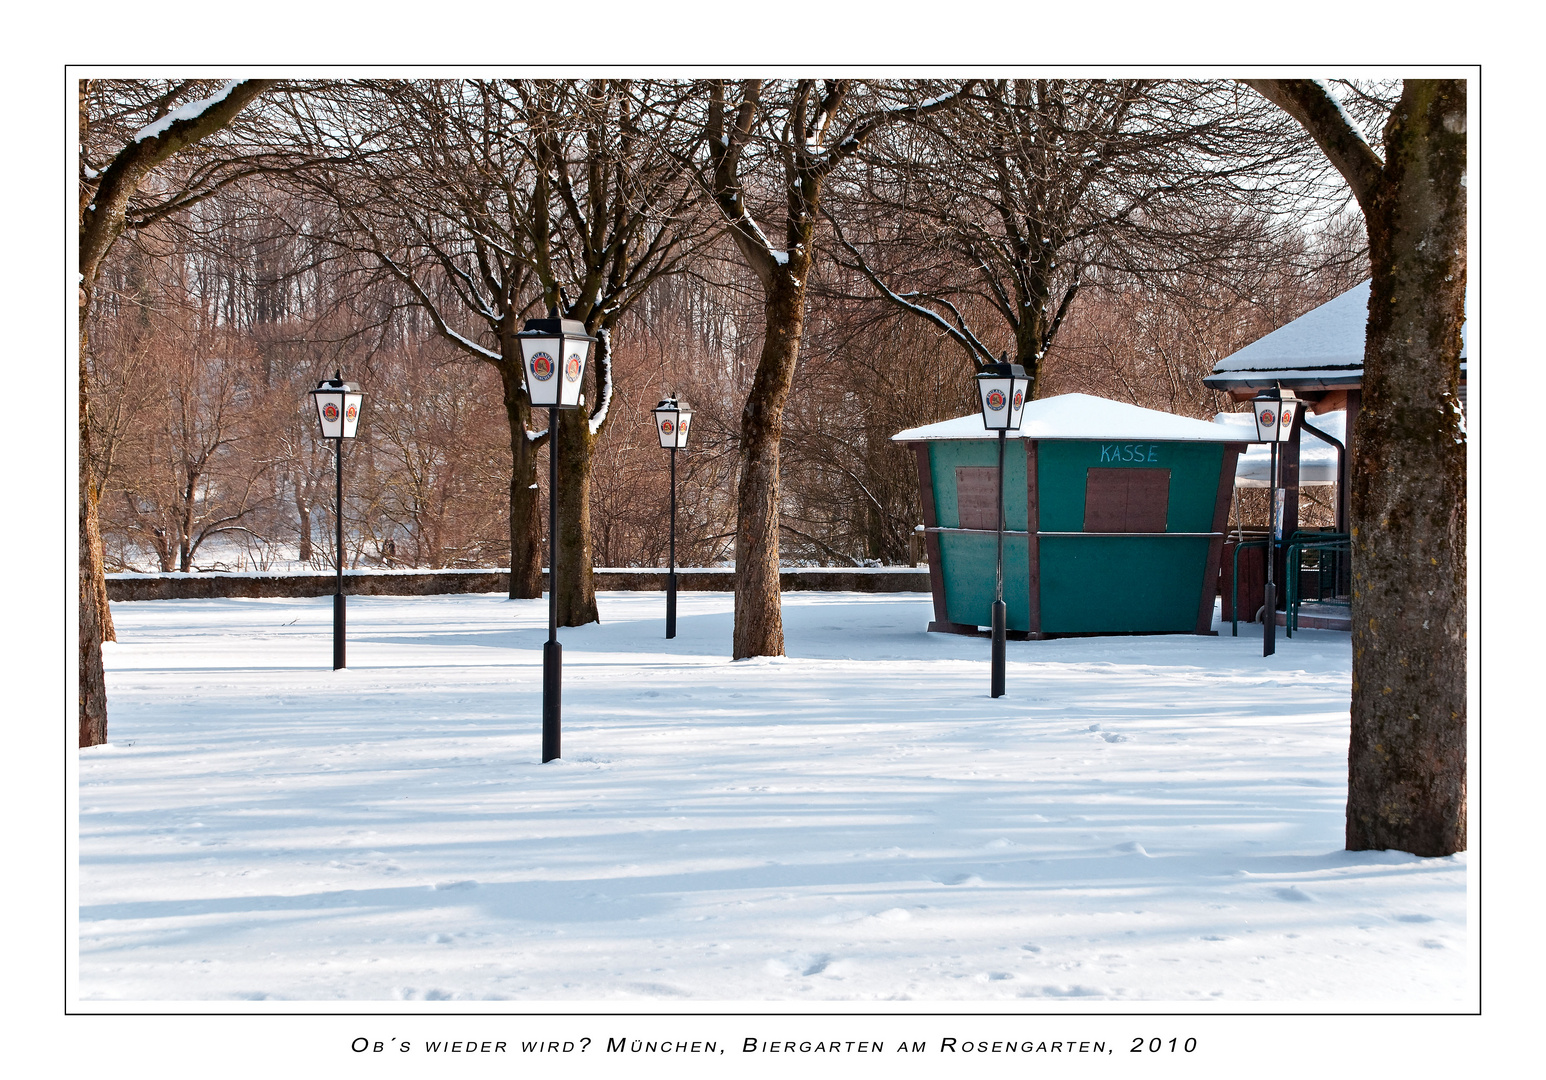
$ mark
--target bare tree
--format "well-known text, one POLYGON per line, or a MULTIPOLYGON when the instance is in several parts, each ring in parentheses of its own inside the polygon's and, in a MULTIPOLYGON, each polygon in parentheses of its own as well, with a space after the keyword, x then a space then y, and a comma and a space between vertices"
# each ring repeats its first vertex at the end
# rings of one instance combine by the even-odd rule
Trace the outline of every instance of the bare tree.
POLYGON ((765 83, 749 79, 732 86, 722 79, 710 82, 702 182, 711 191, 739 252, 756 277, 763 292, 764 332, 761 354, 741 415, 736 540, 734 658, 783 654, 779 572, 780 497, 779 450, 784 411, 800 351, 807 284, 815 262, 823 193, 829 177, 877 132, 889 124, 949 108, 957 95, 946 93, 924 100, 907 88, 842 80, 765 83), (757 222, 752 203, 765 191, 772 204, 782 203, 781 245, 775 245, 757 222))
POLYGON ((956 108, 890 131, 865 154, 867 171, 839 194, 847 215, 870 226, 865 234, 838 232, 843 262, 867 276, 877 294, 953 341, 978 369, 1006 353, 1031 376, 1030 397, 1040 393, 1041 364, 1083 290, 1122 286, 1138 275, 1152 288, 1179 274, 1217 277, 1261 255, 1275 242, 1269 210, 1289 202, 1315 204, 1338 195, 1322 191, 1306 162, 1302 135, 1231 83, 1040 79, 985 81, 956 108))
POLYGON ((1353 438, 1353 677, 1346 841, 1349 850, 1394 848, 1425 856, 1448 855, 1466 848, 1466 440, 1458 396, 1467 260, 1466 179, 1467 86, 1464 80, 1407 80, 1383 130, 1382 152, 1375 150, 1327 86, 1311 80, 1250 80, 1250 84, 1303 125, 1350 187, 1365 215, 1372 277, 1360 412, 1353 438))
MULTIPOLYGON (((700 133, 682 120, 687 101, 666 83, 601 80, 589 82, 438 82, 360 86, 345 110, 389 116, 397 138, 366 170, 329 172, 320 183, 351 220, 357 241, 405 286, 439 333, 469 355, 493 365, 502 378, 513 465, 510 479, 511 597, 541 595, 541 532, 537 453, 556 437, 563 460, 557 532, 565 574, 555 585, 562 625, 580 625, 598 618, 591 575, 590 462, 593 448, 611 413, 613 328, 656 278, 675 271, 702 231, 694 215, 695 194, 683 161, 692 152, 681 144, 700 133), (562 416, 558 433, 534 429, 517 336, 526 316, 553 309, 580 321, 598 337, 586 410, 562 416)), ((321 142, 336 123, 316 122, 308 127, 321 142)))
POLYGON ((81 80, 78 90, 80 158, 79 184, 78 405, 79 473, 79 746, 86 747, 106 743, 107 714, 100 644, 114 635, 107 601, 98 508, 100 497, 92 464, 91 370, 87 326, 98 275, 106 255, 125 232, 173 216, 260 166, 249 155, 205 147, 174 177, 162 168, 169 160, 201 145, 232 123, 241 111, 271 85, 273 80, 237 80, 215 89, 194 82, 136 83, 81 80))

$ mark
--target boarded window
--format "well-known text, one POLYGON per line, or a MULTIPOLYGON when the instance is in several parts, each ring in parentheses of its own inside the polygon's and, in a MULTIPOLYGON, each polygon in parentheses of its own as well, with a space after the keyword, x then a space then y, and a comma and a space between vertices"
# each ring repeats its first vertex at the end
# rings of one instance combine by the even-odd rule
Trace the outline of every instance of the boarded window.
POLYGON ((996 531, 998 527, 998 469, 994 467, 956 467, 958 517, 960 528, 996 531))
POLYGON ((1092 468, 1087 471, 1084 530, 1088 532, 1164 532, 1166 528, 1170 479, 1170 469, 1092 468))

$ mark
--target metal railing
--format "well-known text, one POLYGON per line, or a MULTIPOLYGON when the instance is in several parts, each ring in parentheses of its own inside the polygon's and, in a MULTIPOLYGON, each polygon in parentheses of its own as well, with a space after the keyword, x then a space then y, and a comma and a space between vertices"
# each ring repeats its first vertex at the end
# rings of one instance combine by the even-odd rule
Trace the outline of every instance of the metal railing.
POLYGON ((1248 548, 1265 548, 1268 541, 1264 538, 1257 540, 1241 540, 1236 543, 1233 550, 1232 569, 1231 596, 1232 636, 1238 636, 1239 611, 1239 557, 1242 550, 1248 548))
POLYGON ((1350 598, 1338 593, 1338 583, 1346 578, 1351 559, 1351 543, 1349 534, 1300 531, 1293 534, 1286 549, 1287 585, 1285 628, 1288 638, 1298 626, 1299 610, 1306 599, 1304 583, 1307 569, 1313 568, 1313 602, 1350 607, 1350 598))

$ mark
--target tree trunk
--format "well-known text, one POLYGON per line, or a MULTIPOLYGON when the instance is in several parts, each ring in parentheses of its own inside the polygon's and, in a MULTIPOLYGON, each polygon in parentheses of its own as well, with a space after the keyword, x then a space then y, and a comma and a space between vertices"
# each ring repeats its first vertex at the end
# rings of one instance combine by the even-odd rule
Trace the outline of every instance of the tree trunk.
POLYGON ((741 416, 735 557, 735 607, 733 659, 784 655, 779 574, 780 511, 779 468, 782 416, 798 357, 804 317, 804 267, 797 284, 786 274, 775 274, 767 288, 765 305, 766 329, 760 360, 741 416))
POLYGON ((1386 161, 1375 197, 1365 210, 1373 278, 1352 495, 1354 585, 1352 722, 1346 836, 1348 850, 1396 849, 1430 857, 1450 854, 1466 848, 1466 676, 1467 672, 1466 451, 1459 418, 1458 365, 1464 310, 1466 224, 1466 87, 1461 80, 1410 80, 1386 133, 1386 161))
POLYGON ((312 537, 311 510, 309 504, 297 497, 297 506, 300 524, 299 529, 298 558, 300 562, 309 563, 313 556, 312 537))
POLYGON ((496 365, 501 375, 512 457, 512 467, 509 491, 510 580, 509 599, 535 599, 542 597, 543 585, 542 527, 540 493, 537 489, 537 448, 527 436, 530 411, 524 392, 519 347, 512 342, 516 359, 496 365))
POLYGON ((558 543, 560 572, 556 580, 558 621, 560 626, 577 626, 600 622, 594 585, 590 508, 592 457, 595 439, 590 433, 588 409, 560 410, 557 438, 549 447, 558 446, 558 543))
POLYGON ((78 701, 78 745, 85 748, 107 742, 107 718, 105 681, 101 649, 104 631, 100 614, 105 606, 105 585, 102 572, 100 538, 96 527, 97 509, 91 466, 91 449, 88 407, 84 313, 89 303, 89 295, 82 300, 82 326, 80 338, 80 390, 78 404, 79 495, 78 504, 78 597, 79 603, 78 626, 79 676, 78 701), (102 585, 103 604, 98 602, 98 583, 102 585))

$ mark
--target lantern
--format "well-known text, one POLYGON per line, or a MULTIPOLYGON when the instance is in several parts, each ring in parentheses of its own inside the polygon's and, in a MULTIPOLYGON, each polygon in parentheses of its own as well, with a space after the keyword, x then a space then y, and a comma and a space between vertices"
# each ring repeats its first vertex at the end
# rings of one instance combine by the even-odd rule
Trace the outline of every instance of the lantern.
POLYGON ((674 395, 662 400, 653 411, 661 447, 669 449, 686 449, 692 413, 691 408, 684 402, 680 402, 674 395))
POLYGON ((527 388, 532 406, 542 408, 574 409, 580 406, 581 388, 592 344, 596 339, 587 334, 584 324, 578 320, 558 318, 554 311, 549 318, 527 320, 522 331, 516 335, 522 348, 527 388))
POLYGON ((338 372, 333 379, 320 381, 316 389, 310 391, 315 403, 324 438, 355 438, 364 396, 358 389, 343 381, 338 372))
POLYGON ((346 603, 343 587, 344 539, 343 518, 343 439, 352 439, 356 436, 364 394, 341 378, 341 372, 335 371, 334 378, 321 380, 314 390, 310 391, 317 409, 323 437, 335 440, 335 457, 336 477, 334 519, 336 532, 335 543, 335 579, 333 645, 333 668, 338 671, 346 666, 346 603))
POLYGON ((1297 411, 1302 403, 1291 391, 1284 391, 1275 386, 1260 391, 1252 402, 1258 442, 1277 443, 1287 442, 1291 435, 1297 411))
POLYGON ((1026 373, 1021 365, 1002 361, 986 367, 976 375, 984 425, 987 430, 1016 431, 1020 428, 1029 381, 1026 373))

